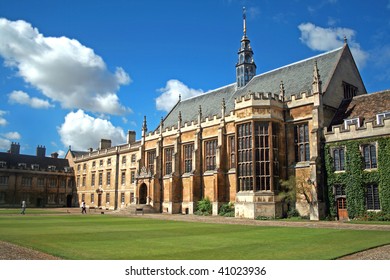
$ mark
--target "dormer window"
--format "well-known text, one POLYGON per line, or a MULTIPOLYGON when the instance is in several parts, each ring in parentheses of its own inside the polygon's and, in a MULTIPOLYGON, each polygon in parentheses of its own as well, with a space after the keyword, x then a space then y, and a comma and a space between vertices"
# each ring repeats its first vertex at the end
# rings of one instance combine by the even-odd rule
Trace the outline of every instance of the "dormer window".
POLYGON ((0 168, 6 168, 7 164, 5 161, 0 161, 0 168))
POLYGON ((346 130, 349 129, 349 126, 354 124, 359 128, 361 125, 360 119, 358 118, 355 118, 351 119, 345 119, 344 122, 344 127, 346 130))
POLYGON ((18 163, 18 167, 21 168, 26 168, 26 163, 18 163))
POLYGON ((31 164, 31 169, 34 170, 38 170, 39 168, 39 164, 31 164))
POLYGON ((55 171, 56 170, 56 166, 53 165, 49 165, 48 168, 48 170, 53 171, 55 171))
POLYGON ((390 111, 388 112, 380 113, 376 115, 377 124, 380 125, 381 125, 385 122, 382 120, 386 119, 390 119, 390 111))

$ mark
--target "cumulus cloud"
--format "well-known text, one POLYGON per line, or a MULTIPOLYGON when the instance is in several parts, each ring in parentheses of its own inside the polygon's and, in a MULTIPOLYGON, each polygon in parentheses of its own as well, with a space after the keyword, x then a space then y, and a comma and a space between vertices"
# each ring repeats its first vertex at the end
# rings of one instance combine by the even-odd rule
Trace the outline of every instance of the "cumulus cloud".
POLYGON ((63 108, 79 108, 94 112, 121 115, 131 110, 121 104, 116 93, 122 85, 129 84, 130 76, 120 67, 116 69, 115 73, 110 72, 102 58, 94 53, 92 49, 82 45, 79 41, 63 37, 46 37, 28 23, 24 21, 10 21, 0 17, 0 54, 4 59, 6 66, 17 69, 17 73, 26 82, 39 90, 52 101, 59 102, 63 108))
POLYGON ((323 28, 315 25, 311 23, 301 23, 298 27, 301 32, 300 40, 312 50, 321 51, 327 51, 332 50, 339 47, 343 45, 345 36, 348 40, 348 43, 355 60, 356 64, 360 67, 364 67, 365 64, 368 58, 368 53, 361 49, 360 44, 355 41, 356 32, 354 30, 347 28, 342 28, 338 27, 332 28, 323 28))
POLYGON ((8 124, 7 120, 3 117, 6 113, 6 111, 4 111, 0 110, 0 126, 6 126, 8 124))
POLYGON ((180 95, 182 100, 202 94, 204 90, 198 90, 192 89, 187 86, 179 80, 171 79, 167 83, 165 87, 157 90, 163 94, 156 98, 156 106, 157 110, 162 110, 167 112, 171 110, 174 105, 178 102, 180 95))
POLYGON ((11 142, 10 140, 6 139, 0 137, 0 150, 8 150, 10 148, 11 142))
POLYGON ((113 145, 117 145, 126 141, 126 137, 122 128, 114 126, 110 121, 99 118, 95 118, 87 114, 83 110, 79 110, 76 112, 71 112, 65 116, 64 124, 57 128, 59 134, 62 142, 66 146, 71 146, 73 150, 86 150, 89 148, 97 148, 100 139, 110 139, 113 145))
POLYGON ((3 134, 4 137, 11 140, 17 140, 21 139, 21 135, 17 132, 10 132, 3 134))
POLYGON ((34 97, 31 98, 28 94, 22 91, 14 91, 9 94, 9 102, 12 104, 18 103, 17 104, 27 105, 33 108, 40 109, 45 109, 49 108, 54 107, 48 100, 45 100, 34 97))

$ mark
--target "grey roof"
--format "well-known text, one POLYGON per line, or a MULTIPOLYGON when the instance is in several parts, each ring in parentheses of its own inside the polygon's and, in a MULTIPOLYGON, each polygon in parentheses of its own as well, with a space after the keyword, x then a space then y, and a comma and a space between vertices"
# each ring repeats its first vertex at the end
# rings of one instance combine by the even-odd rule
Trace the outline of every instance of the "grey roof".
POLYGON ((27 165, 28 168, 32 165, 30 164, 38 164, 41 170, 42 169, 46 169, 50 166, 56 166, 57 171, 58 170, 62 170, 66 167, 69 167, 69 163, 67 159, 47 157, 41 157, 30 155, 18 154, 14 154, 10 153, 0 152, 0 161, 5 161, 6 163, 8 168, 17 168, 19 163, 23 163, 27 165))
POLYGON ((225 98, 226 110, 227 115, 234 109, 234 103, 235 99, 250 92, 267 92, 279 94, 281 81, 283 82, 285 91, 285 98, 289 98, 292 94, 299 94, 303 92, 310 92, 312 87, 314 62, 317 61, 317 63, 324 91, 330 80, 344 50, 347 45, 326 53, 322 54, 291 64, 256 76, 244 87, 237 89, 235 83, 216 89, 195 97, 180 101, 168 114, 164 120, 164 127, 177 126, 179 111, 181 112, 183 125, 186 122, 197 121, 199 104, 202 108, 202 117, 221 116, 221 107, 222 99, 225 98))

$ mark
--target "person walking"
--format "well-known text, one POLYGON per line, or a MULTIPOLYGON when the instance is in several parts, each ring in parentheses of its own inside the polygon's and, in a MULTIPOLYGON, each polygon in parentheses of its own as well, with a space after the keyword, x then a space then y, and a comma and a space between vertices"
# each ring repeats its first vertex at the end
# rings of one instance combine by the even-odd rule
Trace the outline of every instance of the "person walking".
POLYGON ((25 215, 23 214, 25 214, 26 206, 26 201, 23 200, 21 204, 21 214, 25 215))
POLYGON ((81 213, 84 214, 86 214, 86 206, 84 200, 83 200, 81 205, 82 211, 81 213))

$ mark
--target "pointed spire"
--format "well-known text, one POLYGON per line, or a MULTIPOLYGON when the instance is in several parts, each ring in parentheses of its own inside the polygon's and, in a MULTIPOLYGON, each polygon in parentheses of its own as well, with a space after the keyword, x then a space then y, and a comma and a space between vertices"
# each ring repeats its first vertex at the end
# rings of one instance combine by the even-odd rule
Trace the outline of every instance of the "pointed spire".
POLYGON ((313 74, 312 91, 314 93, 321 93, 321 86, 322 82, 321 81, 319 72, 317 62, 317 60, 316 59, 314 63, 313 74))
POLYGON ((179 102, 181 102, 181 94, 179 94, 179 102))
POLYGON ((246 36, 246 9, 247 8, 243 7, 243 32, 245 38, 246 36))
POLYGON ((201 105, 199 105, 198 114, 198 126, 200 127, 201 126, 202 114, 202 110, 201 105))
POLYGON ((147 127, 146 116, 144 116, 143 124, 142 129, 145 133, 147 131, 147 127))
POLYGON ((225 115, 226 107, 225 100, 223 97, 221 105, 222 109, 222 119, 224 119, 225 115))
POLYGON ((344 44, 345 44, 349 43, 347 42, 347 38, 345 34, 344 37, 344 44))
POLYGON ((160 134, 162 134, 164 125, 163 121, 163 117, 161 117, 160 122, 160 134))

